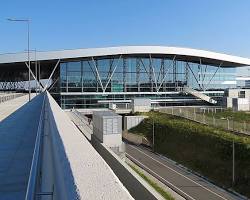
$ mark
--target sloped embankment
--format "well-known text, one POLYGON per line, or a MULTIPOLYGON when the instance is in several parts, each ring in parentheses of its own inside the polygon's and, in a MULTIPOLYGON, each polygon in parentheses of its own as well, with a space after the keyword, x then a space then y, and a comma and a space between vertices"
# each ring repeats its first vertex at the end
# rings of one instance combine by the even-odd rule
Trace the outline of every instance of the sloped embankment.
POLYGON ((206 177, 217 184, 226 188, 232 188, 236 191, 246 196, 250 197, 250 137, 237 136, 222 130, 206 126, 177 117, 157 112, 151 112, 146 114, 150 117, 144 120, 141 124, 129 130, 130 132, 146 136, 150 140, 152 141, 152 124, 154 120, 155 134, 155 151, 162 154, 194 171, 195 171, 206 177), (232 187, 232 176, 233 140, 235 143, 235 182, 232 187))

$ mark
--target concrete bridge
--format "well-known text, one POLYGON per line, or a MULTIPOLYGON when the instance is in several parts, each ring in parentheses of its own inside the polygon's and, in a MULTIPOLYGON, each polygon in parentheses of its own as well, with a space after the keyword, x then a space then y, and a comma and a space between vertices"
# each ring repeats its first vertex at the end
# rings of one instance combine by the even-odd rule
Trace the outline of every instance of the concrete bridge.
POLYGON ((29 103, 27 94, 0 104, 0 191, 0 199, 11 199, 58 199, 62 200, 67 199, 140 199, 161 199, 158 193, 154 191, 134 172, 119 161, 117 161, 114 155, 99 144, 94 144, 107 153, 105 155, 114 162, 113 167, 107 164, 103 157, 97 152, 87 139, 71 121, 64 111, 60 108, 48 92, 44 92, 36 96, 32 95, 32 99, 29 103), (123 175, 123 179, 117 173, 123 175), (124 174, 127 174, 125 178, 124 174))

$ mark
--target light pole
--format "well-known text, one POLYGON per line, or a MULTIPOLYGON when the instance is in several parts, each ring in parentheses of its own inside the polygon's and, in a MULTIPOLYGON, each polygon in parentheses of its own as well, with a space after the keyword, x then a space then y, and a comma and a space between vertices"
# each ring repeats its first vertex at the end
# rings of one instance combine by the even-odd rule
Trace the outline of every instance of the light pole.
POLYGON ((29 67, 28 71, 29 70, 28 74, 29 84, 28 82, 29 96, 29 102, 31 99, 31 94, 30 79, 30 29, 29 31, 30 27, 29 29, 30 24, 30 20, 28 19, 15 19, 9 18, 6 20, 13 22, 23 22, 27 23, 27 38, 28 42, 27 40, 28 45, 27 43, 28 49, 28 69, 29 67))
POLYGON ((152 126, 152 138, 153 136, 152 141, 152 145, 153 149, 152 147, 154 153, 155 149, 155 124, 154 119, 153 117, 152 126))

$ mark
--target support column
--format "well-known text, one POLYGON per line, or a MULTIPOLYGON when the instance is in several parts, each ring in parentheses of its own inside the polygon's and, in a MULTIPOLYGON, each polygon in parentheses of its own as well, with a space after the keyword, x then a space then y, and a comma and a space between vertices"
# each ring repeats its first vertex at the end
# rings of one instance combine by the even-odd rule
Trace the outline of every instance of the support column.
POLYGON ((188 69, 188 65, 186 61, 185 66, 185 75, 184 79, 185 83, 183 84, 188 85, 189 74, 188 71, 189 73, 188 69))
POLYGON ((173 62, 173 76, 174 90, 177 90, 177 67, 175 59, 173 62))
POLYGON ((140 91, 140 60, 138 59, 136 59, 136 80, 138 91, 139 93, 140 91))
POLYGON ((124 92, 127 92, 126 81, 127 67, 127 59, 125 58, 123 58, 123 78, 124 92))
POLYGON ((160 73, 161 79, 162 81, 163 79, 163 82, 162 87, 164 88, 162 88, 165 93, 166 91, 166 81, 164 79, 166 72, 165 64, 165 60, 163 59, 161 59, 161 69, 163 70, 160 71, 161 75, 160 73))
POLYGON ((152 63, 152 59, 150 59, 149 64, 149 77, 150 87, 150 91, 153 92, 154 83, 153 82, 153 70, 152 63))

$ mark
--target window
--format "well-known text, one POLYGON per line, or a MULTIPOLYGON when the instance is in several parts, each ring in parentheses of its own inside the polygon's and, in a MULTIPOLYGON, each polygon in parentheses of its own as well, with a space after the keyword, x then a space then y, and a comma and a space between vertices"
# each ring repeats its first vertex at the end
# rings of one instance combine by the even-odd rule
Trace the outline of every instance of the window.
POLYGON ((239 91, 238 96, 238 98, 245 98, 245 91, 239 91))

